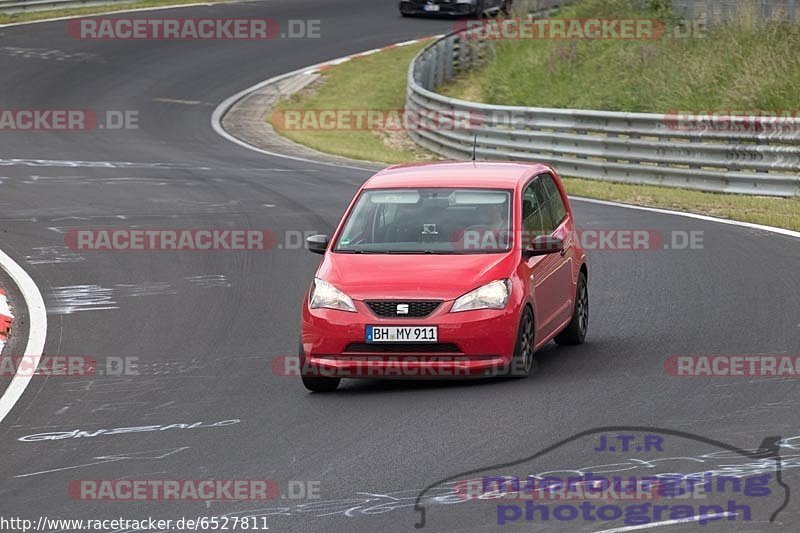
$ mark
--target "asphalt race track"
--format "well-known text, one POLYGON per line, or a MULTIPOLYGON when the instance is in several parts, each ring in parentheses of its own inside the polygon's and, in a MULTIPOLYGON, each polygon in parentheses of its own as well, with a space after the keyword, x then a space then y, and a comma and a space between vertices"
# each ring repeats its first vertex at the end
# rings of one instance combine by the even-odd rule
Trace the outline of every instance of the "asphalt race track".
MULTIPOLYGON (((157 12, 157 16, 322 19, 322 39, 258 41, 77 41, 67 34, 64 21, 0 28, 0 108, 138 110, 139 130, 75 132, 0 132, 0 248, 24 267, 42 291, 49 315, 45 354, 79 354, 98 358, 138 358, 141 376, 35 377, 0 428, 0 515, 33 518, 172 518, 210 516, 263 516, 271 531, 411 531, 420 517, 413 504, 421 490, 451 476, 524 458, 577 433, 603 426, 649 426, 685 432, 750 450, 766 439, 800 436, 800 399, 794 378, 685 378, 666 375, 663 361, 675 354, 800 354, 800 239, 684 217, 574 201, 579 226, 586 229, 636 228, 664 232, 703 232, 703 249, 592 252, 589 260, 591 315, 588 343, 571 349, 551 345, 539 353, 540 371, 529 379, 462 382, 345 381, 336 394, 309 394, 297 379, 274 375, 272 358, 296 354, 301 300, 319 257, 287 245, 268 252, 73 252, 64 247, 64 233, 75 228, 134 227, 165 228, 270 228, 282 244, 298 232, 330 232, 366 172, 261 155, 225 140, 211 129, 210 114, 227 97, 264 79, 322 61, 446 30, 453 22, 400 18, 393 0, 273 0, 157 12), (65 490, 70 479, 265 479, 318 482, 320 499, 255 502, 109 502, 72 500, 65 490), (159 430, 104 435, 99 429, 161 425, 159 430), (31 435, 76 431, 67 438, 39 440, 31 435)), ((770 497, 752 499, 752 521, 669 524, 659 530, 763 531, 800 528, 800 498, 791 499, 771 525, 769 516, 783 504, 784 493, 776 489, 770 497)), ((427 499, 427 531, 486 531, 498 528, 493 503, 427 499)), ((529 473, 622 463, 624 457, 596 452, 597 439, 586 436, 519 467, 529 473)), ((721 449, 685 436, 665 439, 672 472, 757 461, 703 456, 721 449)), ((532 530, 596 531, 625 525, 621 522, 520 522, 504 526, 532 530)), ((800 482, 792 447, 782 446, 783 481, 797 494, 800 482)), ((18 334, 25 333, 24 309, 17 298, 18 334)))

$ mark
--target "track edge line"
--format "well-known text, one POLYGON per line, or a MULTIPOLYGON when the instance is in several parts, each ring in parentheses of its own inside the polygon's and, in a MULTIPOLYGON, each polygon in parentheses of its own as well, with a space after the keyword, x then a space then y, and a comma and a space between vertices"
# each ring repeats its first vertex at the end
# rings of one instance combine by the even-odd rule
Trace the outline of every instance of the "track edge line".
MULTIPOLYGON (((23 356, 31 358, 32 363, 31 368, 37 368, 43 352, 47 330, 47 318, 45 305, 41 293, 33 280, 23 268, 4 252, 0 249, 0 266, 9 276, 21 293, 28 311, 28 339, 23 356)), ((0 424, 5 419, 21 397, 33 376, 31 372, 27 375, 23 375, 17 372, 0 398, 0 424)))

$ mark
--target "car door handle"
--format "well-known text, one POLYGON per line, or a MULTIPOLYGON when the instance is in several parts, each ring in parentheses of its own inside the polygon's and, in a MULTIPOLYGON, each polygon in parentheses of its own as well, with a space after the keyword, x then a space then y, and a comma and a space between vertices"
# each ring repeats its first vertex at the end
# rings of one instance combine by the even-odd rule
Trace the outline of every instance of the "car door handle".
POLYGON ((566 255, 567 251, 567 249, 566 248, 562 248, 561 252, 560 250, 560 254, 563 258, 566 255))

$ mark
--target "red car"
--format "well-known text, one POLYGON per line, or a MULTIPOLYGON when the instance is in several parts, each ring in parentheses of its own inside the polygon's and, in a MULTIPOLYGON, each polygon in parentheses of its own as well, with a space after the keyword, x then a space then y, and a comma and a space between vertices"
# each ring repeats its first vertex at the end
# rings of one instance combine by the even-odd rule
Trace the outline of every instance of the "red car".
POLYGON ((394 166, 375 174, 359 190, 331 239, 320 234, 307 238, 308 249, 324 256, 303 304, 300 346, 300 367, 304 385, 311 391, 334 391, 342 378, 423 378, 480 377, 500 374, 525 377, 535 368, 534 352, 554 338, 558 344, 581 344, 585 339, 588 322, 587 259, 574 232, 571 208, 557 173, 548 165, 520 163, 461 162, 394 166))

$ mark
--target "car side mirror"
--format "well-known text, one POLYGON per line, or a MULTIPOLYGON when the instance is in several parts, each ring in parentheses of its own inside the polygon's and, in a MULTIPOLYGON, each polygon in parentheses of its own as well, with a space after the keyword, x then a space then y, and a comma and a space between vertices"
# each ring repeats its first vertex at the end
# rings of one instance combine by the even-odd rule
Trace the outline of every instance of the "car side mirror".
POLYGON ((323 254, 326 252, 329 242, 329 236, 325 235, 313 235, 306 238, 307 246, 308 250, 314 253, 323 254))
POLYGON ((529 257, 552 254, 562 252, 564 249, 564 243, 562 239, 547 235, 541 235, 534 238, 524 252, 525 257, 529 257))

